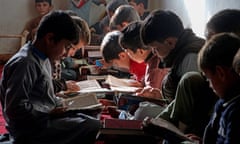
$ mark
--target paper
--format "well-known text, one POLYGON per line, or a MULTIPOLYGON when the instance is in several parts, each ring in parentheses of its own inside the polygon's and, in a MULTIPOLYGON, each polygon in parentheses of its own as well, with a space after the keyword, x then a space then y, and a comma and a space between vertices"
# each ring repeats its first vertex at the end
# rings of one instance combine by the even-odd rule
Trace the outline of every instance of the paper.
POLYGON ((66 109, 68 110, 76 110, 93 109, 98 109, 102 107, 102 104, 98 102, 96 95, 93 93, 87 93, 85 94, 80 94, 77 96, 69 98, 63 99, 63 106, 68 108, 66 109))
POLYGON ((96 79, 91 79, 93 80, 86 80, 77 82, 78 86, 79 84, 80 90, 79 92, 82 93, 89 93, 104 92, 109 92, 110 90, 106 88, 102 88, 96 79))
POLYGON ((121 92, 134 92, 138 89, 140 88, 136 87, 131 86, 131 83, 136 82, 135 80, 131 79, 123 79, 117 78, 111 75, 108 75, 106 80, 105 83, 109 84, 111 89, 111 90, 121 92))

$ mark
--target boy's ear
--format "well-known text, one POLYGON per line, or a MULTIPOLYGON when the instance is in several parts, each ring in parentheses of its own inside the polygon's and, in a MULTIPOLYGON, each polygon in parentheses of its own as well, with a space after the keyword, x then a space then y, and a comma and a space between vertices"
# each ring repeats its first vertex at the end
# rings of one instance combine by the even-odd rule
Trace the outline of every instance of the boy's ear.
POLYGON ((44 38, 47 44, 50 45, 54 42, 54 34, 52 33, 47 33, 44 38))
POLYGON ((228 69, 220 66, 216 66, 216 70, 215 68, 216 72, 216 73, 219 78, 220 79, 222 80, 220 81, 226 81, 227 78, 228 80, 227 71, 228 69))
POLYGON ((128 25, 129 23, 125 21, 121 23, 121 26, 124 27, 128 25))
POLYGON ((121 52, 118 54, 119 58, 120 59, 124 59, 127 55, 127 53, 125 52, 121 52))

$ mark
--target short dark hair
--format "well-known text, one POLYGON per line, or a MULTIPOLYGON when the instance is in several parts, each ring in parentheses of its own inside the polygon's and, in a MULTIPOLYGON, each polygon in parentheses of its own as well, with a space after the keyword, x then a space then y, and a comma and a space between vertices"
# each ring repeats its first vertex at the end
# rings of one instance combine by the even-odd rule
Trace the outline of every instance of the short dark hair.
POLYGON ((49 3, 50 7, 52 4, 52 0, 35 0, 35 3, 45 2, 49 3))
POLYGON ((144 46, 140 38, 140 31, 141 25, 141 21, 135 21, 130 23, 121 31, 122 33, 119 39, 119 42, 122 48, 127 49, 129 49, 133 51, 134 52, 136 52, 138 48, 139 49, 149 49, 145 46, 144 46))
POLYGON ((238 36, 236 34, 232 33, 218 33, 220 34, 213 35, 205 44, 202 48, 199 53, 198 60, 198 64, 200 69, 205 69, 209 70, 214 73, 217 65, 221 66, 225 66, 229 68, 233 67, 232 66, 232 63, 235 55, 239 49, 240 47, 240 40, 238 36))
POLYGON ((110 29, 116 29, 117 24, 118 25, 122 25, 123 22, 127 22, 129 23, 135 21, 140 20, 140 17, 136 10, 131 6, 129 5, 122 5, 118 7, 114 13, 115 14, 111 17, 110 22, 110 29))
MULTIPOLYGON (((220 11, 210 18, 206 25, 206 29, 211 30, 213 30, 214 33, 227 32, 231 32, 235 33, 240 36, 240 10, 236 9, 225 9, 221 11, 220 11)), ((206 34, 207 37, 209 37, 209 34, 206 34)))
POLYGON ((109 12, 110 12, 110 11, 114 13, 114 12, 120 5, 124 5, 129 3, 125 0, 112 0, 107 4, 106 9, 106 11, 109 12))
POLYGON ((70 41, 74 44, 77 44, 79 41, 79 37, 80 29, 73 20, 66 12, 60 10, 56 10, 54 11, 53 11, 44 16, 40 22, 38 28, 36 35, 36 39, 40 39, 44 37, 47 33, 53 33, 54 35, 54 41, 57 42, 63 39, 69 40, 70 41))
POLYGON ((167 38, 170 37, 176 37, 178 38, 183 31, 184 29, 184 27, 180 18, 174 13, 170 11, 166 11, 158 9, 153 11, 144 19, 141 30, 141 37, 144 44, 146 45, 154 41, 162 42, 163 41, 167 38))
POLYGON ((124 51, 121 47, 119 43, 119 37, 121 34, 121 32, 119 31, 112 31, 108 33, 104 36, 104 37, 101 44, 100 48, 102 53, 103 58, 108 64, 111 60, 115 59, 119 59, 119 53, 124 52, 124 51))
POLYGON ((141 3, 143 4, 145 9, 149 8, 148 7, 148 0, 128 0, 128 2, 131 2, 132 1, 136 3, 137 5, 141 3))

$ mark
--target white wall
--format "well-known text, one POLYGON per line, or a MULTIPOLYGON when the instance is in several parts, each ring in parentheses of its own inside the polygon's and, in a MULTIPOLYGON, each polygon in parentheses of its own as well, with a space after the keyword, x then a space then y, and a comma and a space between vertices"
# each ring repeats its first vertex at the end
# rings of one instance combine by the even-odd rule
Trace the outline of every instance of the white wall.
MULTIPOLYGON (((0 35, 13 34, 11 35, 21 34, 25 25, 27 21, 36 16, 38 15, 35 11, 34 4, 34 0, 0 0, 0 35)), ((0 54, 11 54, 16 52, 20 45, 20 43, 19 39, 5 38, 1 38, 0 41, 0 54)), ((66 9, 68 6, 68 1, 70 0, 53 0, 54 9, 66 9)))
POLYGON ((149 6, 151 10, 157 8, 170 10, 175 12, 182 20, 185 27, 191 27, 198 35, 203 37, 205 25, 208 19, 214 14, 219 11, 223 9, 229 8, 236 9, 240 9, 240 1, 238 0, 198 0, 200 1, 192 0, 149 0, 150 4, 149 6))
MULTIPOLYGON (((158 8, 171 10, 178 14, 183 21, 185 27, 192 27, 193 29, 198 35, 203 36, 204 28, 207 19, 215 13, 225 8, 240 8, 240 0, 198 0, 200 1, 194 0, 149 0, 149 8, 150 10, 158 8)), ((36 15, 34 7, 34 0, 0 0, 0 35, 7 34, 20 34, 22 31, 25 24, 28 20, 36 15)), ((19 41, 15 39, 0 39, 0 54, 10 54, 15 53, 19 46, 19 41)), ((53 0, 54 9, 68 9, 70 0, 53 0)))

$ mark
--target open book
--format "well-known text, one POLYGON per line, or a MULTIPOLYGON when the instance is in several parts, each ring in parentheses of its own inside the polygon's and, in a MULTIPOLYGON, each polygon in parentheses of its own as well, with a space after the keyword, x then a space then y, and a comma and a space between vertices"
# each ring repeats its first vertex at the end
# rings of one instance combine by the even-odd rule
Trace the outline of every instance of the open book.
POLYGON ((140 88, 132 86, 130 85, 135 82, 136 82, 135 80, 131 79, 123 79, 115 77, 111 75, 108 75, 105 82, 106 83, 110 85, 110 89, 114 91, 123 92, 134 92, 138 89, 140 88))
POLYGON ((78 86, 79 84, 80 90, 79 92, 82 93, 86 93, 101 92, 110 92, 110 90, 106 88, 102 88, 98 81, 95 79, 91 79, 93 80, 86 80, 77 82, 78 86))
POLYGON ((192 140, 190 139, 181 131, 174 125, 171 123, 161 118, 146 118, 143 123, 143 128, 144 132, 151 134, 155 136, 158 136, 171 142, 172 143, 180 143, 184 141, 188 141, 192 142, 192 140))
POLYGON ((91 93, 86 93, 84 94, 80 94, 74 97, 63 99, 63 106, 68 108, 66 109, 69 110, 79 110, 94 109, 98 109, 102 108, 102 104, 98 102, 96 95, 97 94, 91 93))

